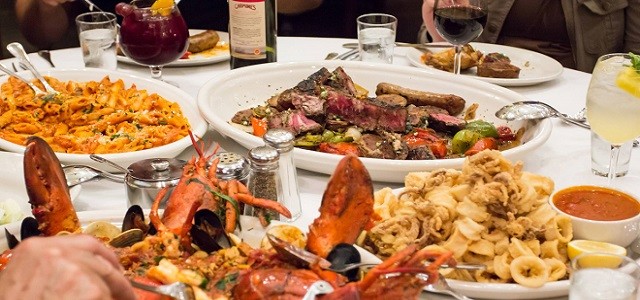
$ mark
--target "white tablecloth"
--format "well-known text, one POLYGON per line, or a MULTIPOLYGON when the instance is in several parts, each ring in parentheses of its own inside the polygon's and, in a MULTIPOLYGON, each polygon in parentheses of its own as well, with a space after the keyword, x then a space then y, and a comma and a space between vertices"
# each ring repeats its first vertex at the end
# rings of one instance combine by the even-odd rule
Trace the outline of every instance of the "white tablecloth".
MULTIPOLYGON (((583 184, 606 184, 606 179, 592 174, 590 168, 590 132, 584 129, 553 120, 553 129, 549 141, 524 160, 525 171, 546 175, 554 180, 557 188, 583 184)), ((565 69, 561 77, 553 81, 531 86, 510 88, 531 100, 543 101, 568 114, 576 114, 585 104, 585 98, 590 74, 569 69, 565 69)), ((278 61, 283 62, 290 61, 321 60, 330 52, 342 53, 346 51, 341 45, 346 42, 355 42, 349 39, 307 38, 281 37, 278 40, 278 61)), ((75 205, 78 211, 99 210, 125 210, 127 206, 124 185, 103 180, 84 184, 75 205)), ((196 98, 199 88, 210 79, 229 70, 228 61, 215 64, 196 67, 173 68, 165 67, 163 73, 164 78, 178 83, 181 88, 196 98)), ((296 223, 305 226, 316 217, 320 200, 329 176, 298 169, 300 190, 303 201, 303 215, 296 223)), ((83 68, 80 48, 52 51, 52 59, 58 68, 83 68)), ((632 157, 629 174, 619 180, 616 185, 632 192, 636 183, 640 183, 639 162, 632 157)), ((219 142, 225 150, 245 154, 247 150, 231 140, 223 138, 217 133, 210 130, 206 136, 206 140, 219 142)), ((120 63, 118 69, 125 72, 143 76, 150 76, 148 68, 120 63)), ((403 48, 395 48, 394 65, 411 65, 405 57, 403 48)), ((49 68, 43 59, 31 53, 32 62, 43 69, 49 68)), ((387 186, 400 187, 399 184, 376 182, 375 189, 387 186)), ((195 152, 190 147, 179 157, 190 158, 195 152)))

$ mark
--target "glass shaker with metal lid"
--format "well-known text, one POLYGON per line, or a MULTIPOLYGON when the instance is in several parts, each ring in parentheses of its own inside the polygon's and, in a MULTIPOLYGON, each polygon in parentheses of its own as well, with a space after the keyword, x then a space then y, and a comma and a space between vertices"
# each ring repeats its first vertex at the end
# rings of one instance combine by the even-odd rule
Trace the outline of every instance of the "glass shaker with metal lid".
POLYGON ((214 155, 213 159, 219 158, 219 161, 216 167, 216 178, 223 180, 228 180, 235 179, 241 182, 246 185, 248 178, 250 169, 248 160, 246 158, 239 154, 231 152, 222 152, 214 155))
POLYGON ((280 156, 279 163, 279 176, 282 183, 283 198, 279 200, 291 212, 292 218, 283 220, 291 222, 297 219, 301 214, 301 203, 298 186, 297 177, 297 172, 294 163, 293 153, 295 136, 291 131, 284 129, 270 129, 264 134, 263 138, 267 146, 275 148, 278 152, 280 156))
POLYGON ((182 175, 183 168, 186 162, 175 158, 153 158, 139 161, 132 164, 128 167, 128 171, 125 177, 126 188, 129 206, 138 204, 144 209, 150 208, 159 191, 165 187, 170 187, 170 191, 159 207, 164 208, 165 202, 175 186, 177 185, 182 175))
MULTIPOLYGON (((278 165, 279 155, 276 149, 268 146, 260 146, 250 149, 249 154, 250 173, 247 186, 251 194, 255 197, 277 201, 282 200, 282 191, 281 182, 278 173, 278 165)), ((256 208, 249 205, 245 205, 244 215, 249 215, 258 216, 264 224, 272 220, 279 220, 280 218, 277 213, 265 210, 261 208, 256 208)))

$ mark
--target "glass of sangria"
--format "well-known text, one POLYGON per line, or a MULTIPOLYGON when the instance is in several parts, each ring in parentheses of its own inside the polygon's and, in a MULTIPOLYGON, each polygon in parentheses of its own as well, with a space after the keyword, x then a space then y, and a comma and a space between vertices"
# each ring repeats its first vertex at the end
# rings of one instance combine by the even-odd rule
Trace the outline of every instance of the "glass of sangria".
POLYGON ((116 13, 123 17, 120 32, 120 46, 124 54, 137 63, 149 66, 153 79, 162 80, 162 66, 180 58, 187 51, 189 34, 188 28, 177 6, 173 0, 134 0, 128 4, 120 2, 116 7, 116 13))
POLYGON ((460 74, 461 56, 463 46, 479 37, 482 32, 487 20, 487 0, 436 0, 434 6, 434 24, 437 31, 443 38, 454 46, 455 53, 454 58, 454 66, 453 70, 455 74, 460 74))

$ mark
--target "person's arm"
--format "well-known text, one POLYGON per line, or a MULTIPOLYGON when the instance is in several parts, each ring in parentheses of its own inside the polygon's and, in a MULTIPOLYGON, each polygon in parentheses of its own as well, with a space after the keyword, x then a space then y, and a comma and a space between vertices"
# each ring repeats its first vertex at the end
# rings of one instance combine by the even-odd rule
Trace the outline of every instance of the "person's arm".
POLYGON ((124 271, 115 254, 95 238, 87 235, 70 235, 50 237, 32 237, 21 242, 13 251, 12 256, 6 267, 0 274, 0 300, 9 299, 114 299, 131 300, 135 299, 133 288, 123 274, 124 271))
POLYGON ((440 42, 445 41, 443 37, 436 31, 434 23, 434 0, 424 0, 422 7, 422 15, 423 21, 429 34, 434 42, 440 42))
POLYGON ((277 0, 277 5, 278 13, 287 14, 298 14, 306 12, 315 9, 320 6, 323 2, 323 0, 277 0))
POLYGON ((58 41, 65 35, 69 27, 69 18, 65 8, 67 0, 17 0, 15 6, 16 17, 21 31, 25 38, 31 43, 40 48, 46 48, 58 41))
POLYGON ((640 16, 640 0, 628 0, 629 3, 625 11, 625 28, 624 47, 624 51, 630 51, 640 55, 640 18, 637 16, 640 16))

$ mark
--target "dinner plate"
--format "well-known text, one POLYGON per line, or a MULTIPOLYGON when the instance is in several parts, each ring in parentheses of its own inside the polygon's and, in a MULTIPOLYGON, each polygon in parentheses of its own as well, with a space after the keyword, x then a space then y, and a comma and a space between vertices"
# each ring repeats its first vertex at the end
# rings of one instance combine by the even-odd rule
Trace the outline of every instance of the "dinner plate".
MULTIPOLYGON (((240 110, 262 104, 270 97, 292 87, 324 66, 331 71, 341 65, 354 82, 369 90, 371 95, 379 82, 387 82, 418 90, 456 94, 466 99, 468 105, 478 102, 477 118, 486 120, 497 125, 507 125, 512 128, 527 127, 522 145, 503 151, 504 156, 512 160, 517 160, 544 143, 551 133, 551 120, 543 120, 538 122, 522 121, 506 122, 495 117, 494 113, 502 107, 515 101, 525 100, 524 96, 502 87, 469 78, 432 70, 401 66, 352 61, 311 61, 307 62, 273 63, 235 69, 209 80, 198 92, 198 106, 204 118, 221 134, 230 138, 247 148, 251 148, 265 144, 262 140, 229 123, 234 114, 240 110)), ((461 168, 464 158, 429 160, 397 160, 361 158, 374 181, 403 182, 406 174, 412 171, 425 171, 441 168, 461 168)), ((331 175, 342 156, 296 148, 294 154, 296 166, 303 169, 331 175)))
MULTIPOLYGON (((43 75, 54 77, 63 81, 73 80, 78 82, 97 81, 101 80, 108 75, 111 81, 122 79, 127 88, 134 84, 138 89, 144 89, 151 93, 156 93, 170 101, 178 103, 184 115, 188 120, 191 126, 191 130, 195 136, 203 136, 207 128, 207 124, 200 115, 196 106, 193 97, 180 89, 167 83, 149 78, 145 78, 123 72, 92 68, 83 69, 51 69, 43 71, 43 75)), ((143 159, 167 157, 175 157, 192 144, 190 137, 186 136, 181 139, 166 145, 132 152, 101 154, 99 155, 126 168, 131 164, 143 159)), ((56 153, 62 164, 80 164, 89 165, 104 170, 114 171, 114 169, 105 164, 94 161, 86 154, 56 153)), ((25 147, 0 138, 0 148, 14 153, 24 153, 25 147)), ((32 78, 29 72, 24 71, 17 73, 26 78, 32 78)), ((0 78, 0 85, 6 83, 7 77, 0 78)))
MULTIPOLYGON (((23 168, 23 155, 18 153, 2 152, 0 150, 0 166, 2 166, 2 172, 0 172, 0 202, 9 199, 13 200, 19 205, 24 216, 31 215, 31 205, 28 203, 29 199, 26 191, 23 168)), ((70 189, 71 198, 74 199, 78 196, 81 190, 81 186, 77 185, 70 189)))
MULTIPOLYGON (((208 50, 198 53, 191 54, 187 59, 179 59, 163 66, 166 67, 175 67, 198 66, 212 64, 228 60, 230 59, 230 55, 228 47, 229 40, 229 36, 227 32, 216 31, 220 38, 220 40, 214 49, 208 50)), ((141 65, 123 54, 117 54, 117 60, 123 63, 141 65)), ((206 31, 201 29, 190 29, 188 34, 193 35, 206 31)))
MULTIPOLYGON (((501 45, 484 43, 471 43, 472 46, 483 53, 501 53, 507 56, 511 59, 511 63, 521 69, 519 78, 493 78, 476 76, 476 67, 461 71, 464 76, 469 77, 503 86, 521 86, 532 85, 552 80, 558 77, 562 74, 564 68, 558 61, 550 57, 540 53, 524 49, 501 45)), ((415 48, 407 49, 406 56, 412 65, 420 68, 429 69, 445 73, 450 73, 445 71, 437 69, 427 65, 423 62, 421 57, 423 53, 415 48)), ((432 48, 434 53, 446 50, 440 48, 432 48)))

